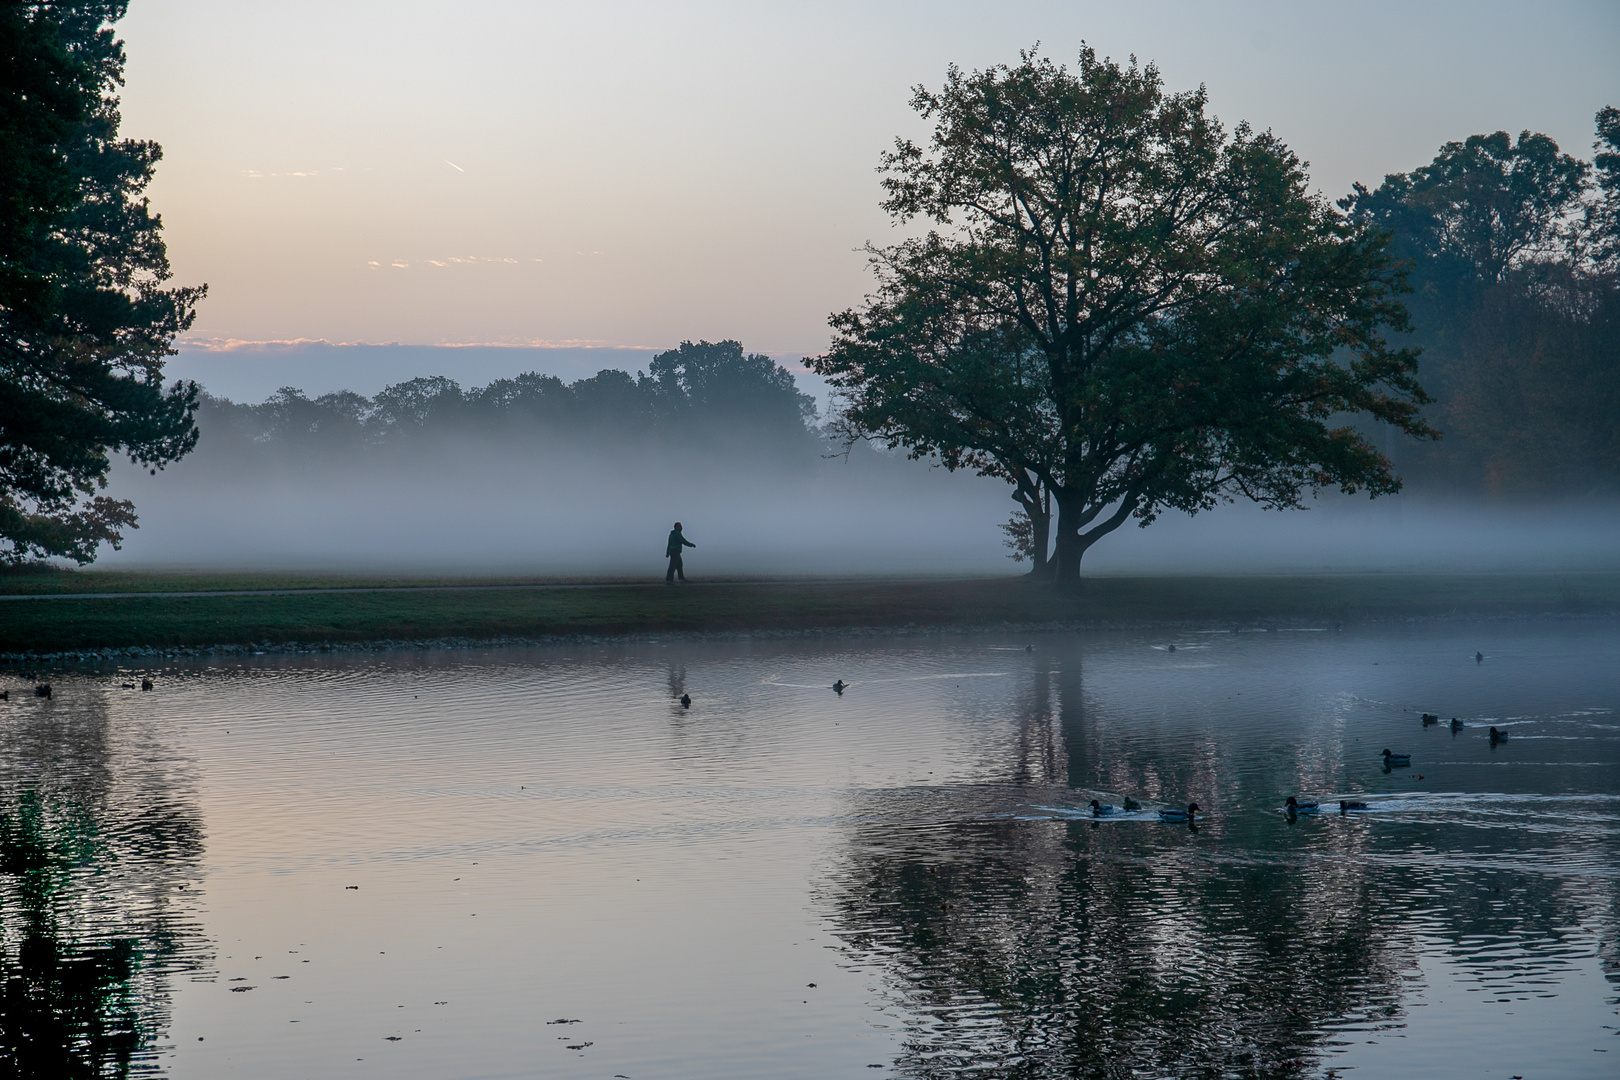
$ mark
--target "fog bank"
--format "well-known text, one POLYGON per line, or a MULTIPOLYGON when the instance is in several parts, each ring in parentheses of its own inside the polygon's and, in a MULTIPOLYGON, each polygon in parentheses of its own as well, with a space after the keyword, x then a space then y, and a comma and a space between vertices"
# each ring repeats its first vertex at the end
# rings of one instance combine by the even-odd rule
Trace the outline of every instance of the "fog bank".
MULTIPOLYGON (((1015 509, 1004 484, 865 451, 789 468, 686 458, 676 449, 640 459, 597 461, 581 454, 534 462, 499 457, 467 445, 424 466, 223 474, 199 456, 152 476, 127 467, 116 469, 110 494, 135 500, 142 520, 120 552, 107 552, 97 566, 322 569, 585 576, 662 574, 665 533, 676 519, 699 546, 685 557, 693 575, 1012 574, 1027 568, 1008 559, 999 526, 1015 509)), ((1196 516, 1170 514, 1145 530, 1126 525, 1086 556, 1089 573, 1298 573, 1358 571, 1450 572, 1620 569, 1620 508, 1595 506, 1517 507, 1428 502, 1409 495, 1370 501, 1333 495, 1306 512, 1268 512, 1236 505, 1196 516)))

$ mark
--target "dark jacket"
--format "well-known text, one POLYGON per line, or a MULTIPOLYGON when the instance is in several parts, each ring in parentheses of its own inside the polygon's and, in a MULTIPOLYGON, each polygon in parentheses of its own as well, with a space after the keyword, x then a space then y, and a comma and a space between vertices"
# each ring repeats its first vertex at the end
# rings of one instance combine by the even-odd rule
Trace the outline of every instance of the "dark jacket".
POLYGON ((695 547, 696 545, 685 539, 680 530, 672 530, 669 535, 666 552, 666 556, 673 556, 681 553, 682 546, 695 547))

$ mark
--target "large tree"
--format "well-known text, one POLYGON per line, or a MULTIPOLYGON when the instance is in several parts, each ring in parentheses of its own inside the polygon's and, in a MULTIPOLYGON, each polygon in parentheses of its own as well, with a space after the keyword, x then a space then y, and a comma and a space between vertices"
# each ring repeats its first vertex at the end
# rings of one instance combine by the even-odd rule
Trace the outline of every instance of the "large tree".
POLYGON ((165 387, 162 372, 174 338, 189 326, 204 288, 164 288, 170 273, 159 220, 142 195, 161 153, 156 143, 118 138, 120 86, 125 54, 111 27, 124 13, 126 3, 73 0, 34 3, 0 0, 0 252, 0 562, 55 555, 90 562, 101 542, 116 546, 135 519, 131 503, 100 495, 115 452, 154 470, 186 453, 195 443, 196 385, 165 387))
POLYGON ((1049 494, 1057 506, 1056 579, 1074 584, 1086 549, 1133 517, 1145 525, 1166 509, 1194 512, 1240 496, 1276 508, 1301 506, 1306 492, 1331 487, 1382 495, 1401 486, 1386 460, 1349 422, 1357 413, 1421 438, 1434 435, 1416 415, 1426 396, 1416 380, 1416 353, 1390 345, 1385 335, 1406 329, 1402 276, 1379 229, 1350 219, 1308 190, 1302 162, 1273 135, 1241 125, 1229 133, 1207 113, 1204 90, 1167 94, 1155 67, 1117 64, 1085 48, 1074 71, 1027 52, 1019 64, 967 74, 953 67, 939 93, 917 87, 912 106, 935 127, 926 148, 902 138, 884 158, 885 209, 901 223, 920 217, 933 223, 928 233, 872 252, 878 287, 862 307, 834 315, 830 352, 811 361, 842 396, 847 429, 956 467, 970 467, 1049 494))

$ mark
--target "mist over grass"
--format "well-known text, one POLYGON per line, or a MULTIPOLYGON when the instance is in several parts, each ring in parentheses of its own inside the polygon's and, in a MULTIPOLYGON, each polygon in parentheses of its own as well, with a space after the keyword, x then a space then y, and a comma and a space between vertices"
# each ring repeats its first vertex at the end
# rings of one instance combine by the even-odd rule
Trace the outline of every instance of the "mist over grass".
POLYGON ((1012 507, 999 483, 948 473, 858 450, 846 460, 725 460, 710 452, 666 447, 639 453, 601 453, 575 446, 532 458, 470 436, 438 447, 428 460, 356 463, 335 461, 254 473, 211 468, 203 451, 156 477, 122 469, 114 486, 142 508, 142 527, 97 565, 507 573, 572 576, 662 575, 665 534, 677 519, 698 547, 685 555, 690 576, 753 574, 979 573, 1012 571, 997 527, 1012 507))
MULTIPOLYGON (((846 456, 807 428, 786 443, 751 441, 717 421, 677 420, 662 430, 583 429, 525 433, 476 422, 389 445, 304 436, 256 443, 228 437, 218 413, 203 414, 203 440, 195 453, 155 476, 124 466, 115 470, 111 493, 136 500, 142 525, 96 565, 111 568, 271 569, 605 577, 662 575, 665 534, 677 519, 698 547, 685 555, 693 578, 745 575, 1017 574, 1028 566, 1010 561, 999 526, 1016 509, 1004 484, 857 446, 846 456)), ((1124 527, 1087 555, 1088 574, 1302 573, 1348 571, 1569 571, 1620 568, 1620 508, 1603 502, 1513 503, 1406 494, 1374 501, 1328 494, 1304 512, 1267 512, 1239 504, 1192 517, 1170 514, 1147 529, 1124 527)))
MULTIPOLYGON (((655 355, 645 371, 606 370, 571 381, 532 372, 466 388, 444 377, 409 378, 367 396, 342 390, 310 396, 288 388, 255 405, 205 396, 197 450, 155 476, 125 465, 114 469, 111 494, 135 500, 142 520, 119 551, 103 554, 102 567, 646 578, 663 574, 665 535, 677 519, 698 547, 685 555, 690 576, 1014 575, 1028 568, 1009 559, 1001 526, 1016 510, 1008 485, 858 444, 845 453, 822 430, 823 415, 786 368, 733 342, 699 343, 655 355)), ((1429 493, 1381 499, 1324 495, 1309 512, 1266 512, 1240 504, 1193 517, 1171 513, 1147 529, 1124 527, 1087 554, 1088 574, 1236 574, 1359 571, 1467 572, 1620 569, 1620 507, 1594 501, 1535 504, 1429 493)))
MULTIPOLYGON (((605 460, 582 450, 529 463, 471 441, 446 449, 429 465, 355 468, 332 462, 327 469, 242 476, 210 469, 202 453, 154 477, 130 468, 117 471, 113 492, 138 501, 142 526, 96 564, 107 568, 326 569, 358 571, 637 577, 662 575, 664 535, 677 519, 699 546, 685 555, 689 575, 1016 574, 1026 568, 1009 560, 999 527, 1013 508, 1003 485, 857 449, 850 457, 773 467, 674 454, 605 460)), ((1347 571, 1570 571, 1620 568, 1620 510, 1612 506, 1498 506, 1427 500, 1405 495, 1375 502, 1331 496, 1306 512, 1276 513, 1236 505, 1193 517, 1172 514, 1147 529, 1123 528, 1090 553, 1085 569, 1092 574, 1297 573, 1347 571)))

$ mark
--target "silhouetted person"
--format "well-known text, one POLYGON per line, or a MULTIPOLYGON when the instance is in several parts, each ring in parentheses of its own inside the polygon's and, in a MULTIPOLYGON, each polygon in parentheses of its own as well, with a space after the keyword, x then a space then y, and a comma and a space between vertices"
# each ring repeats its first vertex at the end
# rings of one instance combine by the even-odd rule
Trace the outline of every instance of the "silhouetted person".
POLYGON ((668 538, 666 553, 669 559, 669 565, 666 575, 666 583, 673 583, 677 575, 682 583, 686 582, 684 574, 682 555, 683 546, 695 548, 695 544, 685 539, 682 533, 682 523, 676 522, 668 538))

